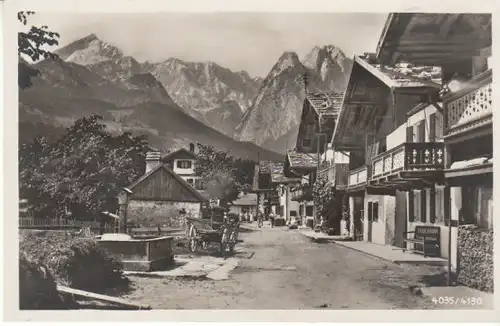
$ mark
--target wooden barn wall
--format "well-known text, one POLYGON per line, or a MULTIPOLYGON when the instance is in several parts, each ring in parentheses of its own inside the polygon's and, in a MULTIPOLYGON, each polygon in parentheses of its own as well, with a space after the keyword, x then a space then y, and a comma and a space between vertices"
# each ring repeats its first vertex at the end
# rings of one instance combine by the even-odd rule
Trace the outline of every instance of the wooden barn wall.
POLYGON ((178 201, 185 202, 199 202, 199 200, 192 192, 188 190, 188 188, 177 180, 169 173, 163 169, 159 169, 145 180, 134 188, 131 199, 156 200, 178 201))

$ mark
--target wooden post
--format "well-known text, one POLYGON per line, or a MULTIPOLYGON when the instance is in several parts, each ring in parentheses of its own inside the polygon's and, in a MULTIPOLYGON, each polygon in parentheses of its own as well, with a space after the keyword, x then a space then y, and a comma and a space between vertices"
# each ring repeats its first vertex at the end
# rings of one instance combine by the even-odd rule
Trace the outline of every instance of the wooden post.
POLYGON ((127 210, 128 202, 129 190, 125 189, 123 189, 118 196, 119 212, 119 218, 120 232, 126 234, 128 230, 127 229, 127 210))
POLYGON ((448 265, 447 282, 448 286, 451 286, 452 282, 451 271, 451 266, 452 252, 451 247, 452 243, 451 239, 452 233, 451 207, 450 198, 450 188, 447 184, 444 189, 444 211, 445 221, 447 218, 448 222, 448 265))

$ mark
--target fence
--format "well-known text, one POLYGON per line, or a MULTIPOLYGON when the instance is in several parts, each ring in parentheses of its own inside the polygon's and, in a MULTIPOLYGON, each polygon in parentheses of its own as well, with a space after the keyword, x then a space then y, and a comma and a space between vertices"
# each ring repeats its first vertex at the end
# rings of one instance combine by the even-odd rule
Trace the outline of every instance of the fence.
MULTIPOLYGON (((19 218, 19 229, 48 229, 52 230, 61 229, 77 229, 81 228, 88 227, 93 230, 100 230, 101 226, 100 222, 96 221, 87 221, 67 220, 45 219, 19 218)), ((117 232, 117 226, 110 224, 105 224, 103 228, 106 232, 117 232)))

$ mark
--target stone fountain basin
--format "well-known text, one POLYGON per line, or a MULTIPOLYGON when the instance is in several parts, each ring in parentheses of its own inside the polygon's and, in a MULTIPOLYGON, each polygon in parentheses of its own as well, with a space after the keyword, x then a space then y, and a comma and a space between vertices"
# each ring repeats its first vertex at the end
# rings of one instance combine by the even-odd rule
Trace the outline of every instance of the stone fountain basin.
POLYGON ((116 233, 111 234, 104 234, 97 240, 99 247, 103 248, 113 257, 118 260, 122 261, 123 265, 125 271, 153 271, 165 269, 173 265, 174 257, 172 248, 173 236, 166 236, 146 238, 134 238, 128 234, 116 233))

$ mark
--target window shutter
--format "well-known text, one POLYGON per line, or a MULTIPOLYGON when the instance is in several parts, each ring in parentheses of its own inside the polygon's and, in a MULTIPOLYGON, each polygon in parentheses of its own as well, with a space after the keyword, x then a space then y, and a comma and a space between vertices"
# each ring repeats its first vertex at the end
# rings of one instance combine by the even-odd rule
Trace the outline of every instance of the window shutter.
POLYGON ((373 202, 368 202, 368 220, 370 223, 373 219, 373 202))
POLYGON ((436 123, 437 125, 436 115, 435 113, 431 113, 429 117, 429 124, 430 128, 429 133, 429 142, 435 142, 436 138, 436 123))
POLYGON ((406 142, 413 142, 413 126, 410 126, 406 128, 406 142))
POLYGON ((421 120, 418 124, 417 126, 418 130, 417 138, 417 142, 425 142, 425 120, 421 120))
POLYGON ((426 200, 427 198, 426 193, 427 193, 426 189, 422 189, 420 192, 420 198, 421 196, 420 202, 421 212, 421 222, 426 223, 427 221, 427 217, 426 200))
POLYGON ((435 223, 436 219, 436 190, 434 184, 430 189, 430 221, 431 223, 435 223))
POLYGON ((414 208, 414 193, 411 189, 408 193, 408 206, 409 214, 408 219, 409 217, 409 222, 414 222, 415 211, 414 208))

